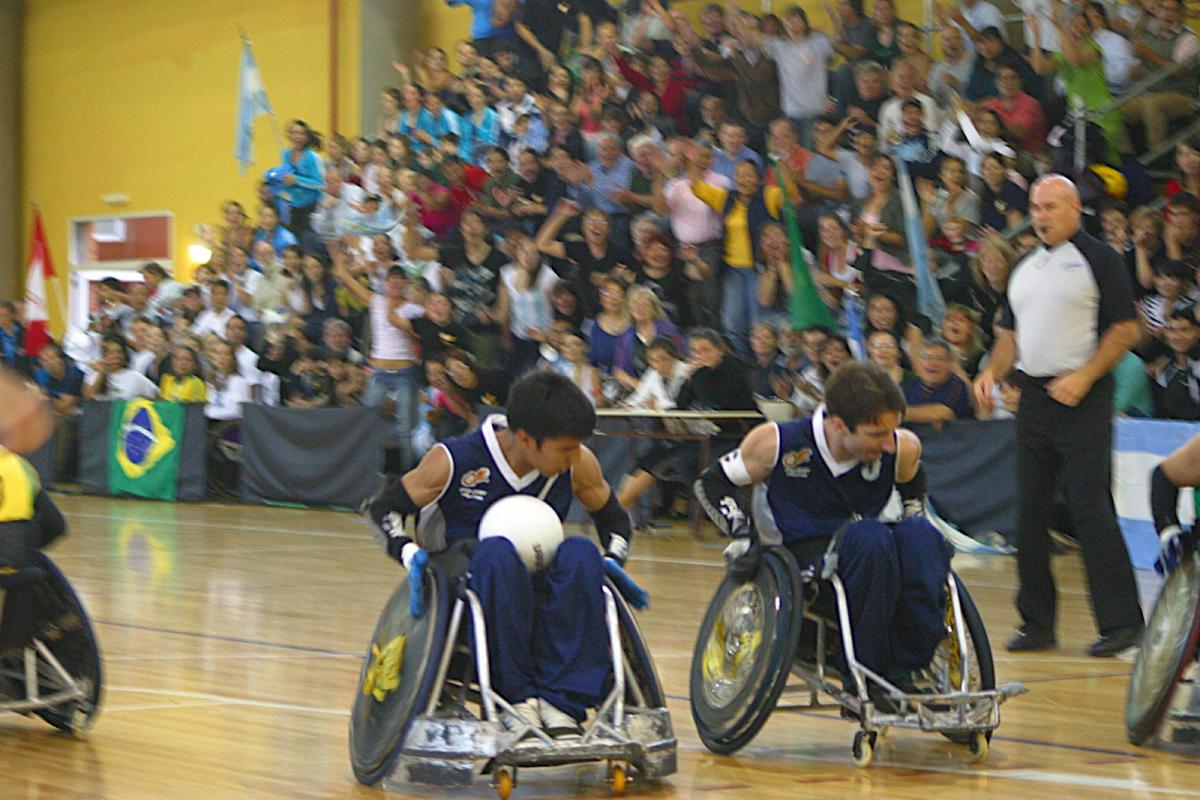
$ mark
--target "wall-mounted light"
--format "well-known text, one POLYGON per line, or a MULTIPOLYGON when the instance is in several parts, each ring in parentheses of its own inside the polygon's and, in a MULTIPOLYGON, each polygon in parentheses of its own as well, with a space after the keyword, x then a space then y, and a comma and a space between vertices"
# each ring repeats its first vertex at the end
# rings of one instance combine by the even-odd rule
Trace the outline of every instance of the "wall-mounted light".
POLYGON ((199 265, 208 263, 212 256, 212 250, 204 245, 196 243, 188 245, 187 251, 189 261, 193 264, 199 265))

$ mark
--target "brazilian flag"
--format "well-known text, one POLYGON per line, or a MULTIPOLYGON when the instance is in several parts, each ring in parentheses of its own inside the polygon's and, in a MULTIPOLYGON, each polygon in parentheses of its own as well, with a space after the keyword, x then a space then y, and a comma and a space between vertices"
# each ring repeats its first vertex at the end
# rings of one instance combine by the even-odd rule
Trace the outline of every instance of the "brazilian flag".
POLYGON ((176 500, 185 415, 183 405, 141 399, 113 403, 110 412, 108 446, 108 480, 110 493, 114 495, 130 495, 153 499, 176 500))

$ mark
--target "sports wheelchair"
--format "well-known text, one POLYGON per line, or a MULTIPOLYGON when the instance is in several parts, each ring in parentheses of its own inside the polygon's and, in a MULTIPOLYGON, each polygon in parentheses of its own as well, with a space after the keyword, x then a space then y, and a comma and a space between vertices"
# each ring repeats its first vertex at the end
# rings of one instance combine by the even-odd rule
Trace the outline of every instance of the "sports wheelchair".
POLYGON ((1018 683, 996 688, 991 648, 980 616, 966 589, 952 571, 947 580, 946 638, 938 645, 930 665, 915 676, 914 685, 903 689, 856 661, 845 590, 835 571, 826 579, 809 568, 801 572, 794 555, 782 545, 766 546, 754 579, 742 582, 727 574, 709 605, 694 650, 690 678, 691 711, 702 741, 713 753, 733 754, 754 739, 784 694, 799 696, 786 710, 840 709, 843 715, 860 723, 851 748, 854 764, 865 768, 872 760, 878 736, 894 727, 936 732, 969 748, 973 761, 987 756, 992 731, 1000 724, 999 706, 1005 699, 1025 691, 1018 683), (822 612, 818 597, 831 592, 833 617, 822 612), (840 674, 836 664, 847 664, 848 674, 840 674), (798 679, 789 687, 789 676, 798 679))
POLYGON ((67 579, 44 553, 36 552, 29 565, 20 568, 0 567, 0 711, 26 715, 35 714, 59 730, 81 735, 91 726, 100 704, 102 680, 100 655, 96 639, 86 612, 67 579))
POLYGON ((1200 740, 1200 694, 1196 675, 1197 651, 1200 644, 1200 553, 1190 546, 1176 569, 1166 578, 1146 626, 1130 679, 1125 710, 1127 734, 1130 742, 1137 745, 1149 744, 1169 722, 1172 729, 1170 738, 1173 742, 1193 744, 1200 740), (1182 685, 1188 688, 1186 696, 1177 698, 1177 689, 1182 685))
POLYGON ((603 589, 612 659, 611 688, 579 739, 556 740, 520 720, 511 705, 491 688, 487 647, 471 647, 470 641, 488 641, 481 601, 462 579, 451 582, 447 576, 461 571, 433 556, 421 575, 424 612, 415 618, 410 611, 410 574, 393 593, 379 619, 360 676, 350 724, 350 749, 353 772, 360 783, 371 785, 381 781, 386 789, 403 789, 406 782, 450 786, 470 785, 480 761, 501 798, 508 798, 516 784, 518 769, 604 761, 613 792, 620 795, 632 776, 654 781, 676 770, 676 740, 657 673, 634 618, 616 585, 606 577, 603 589))

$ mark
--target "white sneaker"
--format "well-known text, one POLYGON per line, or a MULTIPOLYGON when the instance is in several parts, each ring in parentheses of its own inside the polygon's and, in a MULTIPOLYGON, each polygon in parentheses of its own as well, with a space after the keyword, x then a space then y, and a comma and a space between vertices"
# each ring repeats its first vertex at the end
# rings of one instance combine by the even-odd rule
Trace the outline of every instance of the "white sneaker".
POLYGON ((540 717, 542 725, 548 735, 556 739, 579 738, 583 732, 579 723, 571 716, 560 710, 544 699, 540 699, 540 717))
POLYGON ((524 701, 513 705, 513 709, 516 713, 515 719, 511 713, 504 716, 505 726, 509 731, 515 731, 525 726, 540 730, 543 726, 539 711, 539 703, 537 698, 529 698, 524 701))

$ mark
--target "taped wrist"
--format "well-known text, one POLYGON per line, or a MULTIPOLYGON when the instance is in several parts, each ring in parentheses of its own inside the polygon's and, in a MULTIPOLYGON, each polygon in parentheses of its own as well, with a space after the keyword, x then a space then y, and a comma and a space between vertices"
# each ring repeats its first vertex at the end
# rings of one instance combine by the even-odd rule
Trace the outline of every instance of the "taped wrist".
POLYGON ((912 516, 923 513, 928 490, 928 481, 922 465, 919 465, 916 473, 908 482, 896 485, 901 499, 905 517, 912 516))
POLYGON ((1151 477, 1151 511, 1156 530, 1160 532, 1171 526, 1179 527, 1179 521, 1177 513, 1179 488, 1166 476, 1160 464, 1153 471, 1151 477))
POLYGON ((613 535, 622 537, 626 545, 624 550, 628 551, 628 544, 632 542, 633 534, 631 521, 628 514, 617 501, 615 492, 610 492, 608 500, 601 508, 591 514, 592 519, 596 526, 600 542, 605 551, 609 551, 613 535))
POLYGON ((378 537, 390 557, 402 562, 405 545, 414 544, 413 539, 406 534, 405 523, 407 518, 416 514, 420 509, 408 493, 401 480, 397 480, 369 502, 368 512, 378 537))
POLYGON ((735 537, 748 537, 753 533, 750 519, 743 509, 737 497, 738 486, 734 478, 740 478, 743 473, 749 484, 748 476, 739 454, 732 467, 733 477, 727 472, 725 465, 729 455, 710 465, 694 483, 693 489, 697 499, 708 516, 725 535, 735 537))

